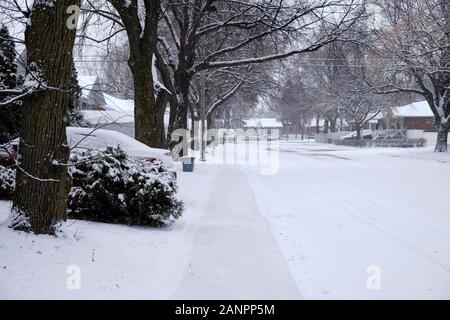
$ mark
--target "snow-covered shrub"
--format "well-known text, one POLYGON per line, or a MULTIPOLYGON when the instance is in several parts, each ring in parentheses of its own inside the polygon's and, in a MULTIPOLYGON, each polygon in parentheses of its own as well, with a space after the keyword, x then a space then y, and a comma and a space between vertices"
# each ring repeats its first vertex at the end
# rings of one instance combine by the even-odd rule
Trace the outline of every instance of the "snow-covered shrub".
POLYGON ((381 130, 375 131, 373 138, 375 140, 382 140, 401 139, 406 139, 406 132, 403 130, 390 129, 386 130, 381 130))
POLYGON ((16 173, 14 169, 8 168, 5 167, 0 165, 0 200, 12 200, 13 194, 15 187, 16 173))
POLYGON ((78 110, 72 107, 71 106, 68 110, 67 121, 67 126, 74 127, 90 127, 91 125, 84 117, 84 115, 78 110))
POLYGON ((145 225, 162 226, 172 222, 182 215, 183 203, 175 198, 177 186, 170 172, 160 163, 150 163, 143 160, 131 159, 119 148, 109 148, 105 151, 87 151, 72 153, 70 171, 73 181, 73 186, 69 195, 68 212, 70 218, 111 223, 119 223, 133 225, 145 225))

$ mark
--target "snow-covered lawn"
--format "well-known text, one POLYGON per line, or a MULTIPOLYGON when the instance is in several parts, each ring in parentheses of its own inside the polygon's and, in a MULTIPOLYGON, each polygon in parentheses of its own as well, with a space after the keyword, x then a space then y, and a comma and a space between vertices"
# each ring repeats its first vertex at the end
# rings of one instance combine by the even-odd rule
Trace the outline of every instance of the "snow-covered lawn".
MULTIPOLYGON (((186 208, 183 218, 168 229, 154 229, 69 221, 66 239, 12 232, 4 224, 0 226, 0 298, 217 298, 221 299, 244 298, 322 298, 450 298, 450 154, 435 155, 428 149, 360 149, 297 142, 281 144, 278 173, 264 176, 256 165, 220 165, 221 147, 208 164, 197 164, 195 173, 179 173, 180 193, 186 208), (81 272, 81 290, 69 290, 65 284, 68 278, 67 267, 77 265, 81 272), (380 290, 371 290, 366 286, 368 266, 379 273, 380 290)), ((0 202, 0 222, 7 218, 10 202, 0 202)))
MULTIPOLYGON (((187 256, 196 220, 203 211, 205 204, 204 198, 198 196, 199 190, 192 187, 200 183, 208 184, 211 175, 200 168, 197 175, 180 175, 180 183, 191 187, 180 190, 180 197, 184 199, 187 210, 179 221, 168 229, 159 229, 123 226, 68 220, 67 238, 57 238, 14 232, 8 229, 5 224, 0 225, 0 298, 18 298, 43 299, 47 298, 78 299, 100 298, 111 299, 166 299, 172 297, 178 290, 177 285, 184 272, 183 266, 187 264, 187 256), (66 283, 73 270, 71 266, 79 266, 81 273, 81 290, 69 290, 66 283)), ((0 201, 0 222, 7 218, 10 202, 0 201)))

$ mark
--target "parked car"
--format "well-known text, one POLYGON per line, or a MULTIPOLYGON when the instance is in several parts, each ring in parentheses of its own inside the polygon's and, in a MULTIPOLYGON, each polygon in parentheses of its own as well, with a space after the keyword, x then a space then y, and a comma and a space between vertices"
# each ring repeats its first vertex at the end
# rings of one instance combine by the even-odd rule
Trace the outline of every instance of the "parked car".
MULTIPOLYGON (((120 147, 129 157, 141 159, 151 162, 160 161, 173 175, 175 179, 177 176, 176 168, 171 156, 171 152, 165 149, 151 148, 144 144, 122 133, 111 130, 73 127, 67 127, 67 134, 68 144, 71 149, 86 149, 90 150, 95 149, 104 150, 109 146, 120 147)), ((7 144, 9 150, 0 151, 0 165, 11 166, 15 164, 19 140, 17 139, 7 144)))
POLYGON ((4 145, 0 146, 0 165, 6 167, 11 167, 15 165, 15 160, 17 157, 18 144, 18 140, 16 139, 4 145))
MULTIPOLYGON (((372 130, 361 130, 361 135, 362 139, 372 139, 373 134, 372 130)), ((355 131, 352 132, 346 135, 341 137, 342 140, 353 139, 357 139, 357 132, 355 131)))

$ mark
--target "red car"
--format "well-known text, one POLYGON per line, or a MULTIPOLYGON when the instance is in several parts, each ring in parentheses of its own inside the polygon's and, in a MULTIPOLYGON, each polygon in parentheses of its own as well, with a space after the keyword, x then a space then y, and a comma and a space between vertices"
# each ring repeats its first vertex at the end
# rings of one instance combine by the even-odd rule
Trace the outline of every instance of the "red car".
POLYGON ((6 167, 12 167, 15 165, 15 161, 17 157, 18 144, 19 140, 14 140, 4 145, 0 145, 0 165, 6 167))

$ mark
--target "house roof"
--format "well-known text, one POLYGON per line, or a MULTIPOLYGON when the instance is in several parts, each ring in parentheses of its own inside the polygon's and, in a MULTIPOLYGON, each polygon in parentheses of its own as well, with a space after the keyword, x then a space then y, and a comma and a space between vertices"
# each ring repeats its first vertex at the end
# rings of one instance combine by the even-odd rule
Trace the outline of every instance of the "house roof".
POLYGON ((98 84, 98 77, 96 76, 82 76, 78 75, 77 77, 79 86, 81 87, 83 96, 84 95, 87 95, 89 91, 93 89, 96 84, 98 84))
MULTIPOLYGON (((111 123, 128 123, 134 121, 134 100, 130 100, 120 99, 106 93, 102 93, 105 102, 104 106, 105 110, 83 110, 82 112, 86 120, 94 124, 98 124, 111 123)), ((88 79, 82 79, 85 80, 90 80, 88 79)))
POLYGON ((245 125, 244 126, 244 127, 251 128, 282 128, 283 124, 275 118, 251 118, 253 119, 244 120, 245 125))
POLYGON ((392 110, 393 114, 398 117, 434 117, 434 115, 429 106, 427 102, 428 101, 421 101, 398 107, 393 107, 392 110))
POLYGON ((98 76, 78 76, 78 83, 81 88, 82 92, 82 97, 91 103, 96 104, 102 106, 107 106, 105 99, 104 93, 101 87, 100 82, 98 76))
POLYGON ((103 94, 103 95, 105 99, 106 106, 110 109, 119 112, 121 112, 132 115, 134 114, 134 100, 132 99, 120 99, 108 94, 104 93, 103 94))
POLYGON ((110 110, 82 110, 81 112, 86 120, 90 122, 93 125, 113 123, 119 123, 121 124, 134 122, 134 116, 121 112, 110 110))

